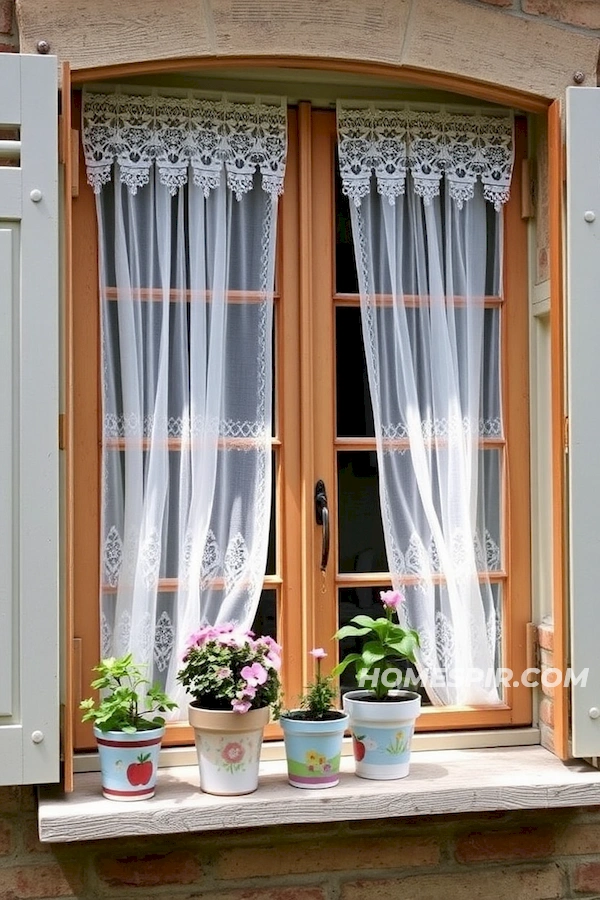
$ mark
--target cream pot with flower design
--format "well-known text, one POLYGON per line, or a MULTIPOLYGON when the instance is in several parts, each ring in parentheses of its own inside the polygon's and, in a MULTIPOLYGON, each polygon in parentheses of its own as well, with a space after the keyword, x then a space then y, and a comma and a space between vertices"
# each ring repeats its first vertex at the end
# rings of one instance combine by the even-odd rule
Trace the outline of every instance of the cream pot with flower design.
POLYGON ((281 664, 281 648, 272 638, 255 636, 231 623, 216 626, 205 626, 190 637, 178 678, 193 698, 188 709, 189 720, 194 730, 199 764, 201 789, 210 794, 229 795, 249 793, 257 789, 260 753, 264 728, 272 711, 278 709, 280 690, 279 671, 281 664))
POLYGON ((385 780, 405 777, 409 772, 410 748, 416 719, 420 713, 421 699, 419 694, 410 690, 395 689, 397 682, 402 682, 403 675, 399 665, 404 659, 415 664, 415 653, 419 646, 419 636, 417 632, 404 628, 393 619, 395 615, 399 621, 403 594, 390 590, 380 594, 386 616, 375 619, 365 615, 358 615, 336 633, 337 640, 347 637, 366 637, 361 652, 348 654, 333 671, 338 674, 351 664, 355 667, 359 690, 347 692, 343 698, 343 705, 350 718, 356 773, 360 777, 385 780))

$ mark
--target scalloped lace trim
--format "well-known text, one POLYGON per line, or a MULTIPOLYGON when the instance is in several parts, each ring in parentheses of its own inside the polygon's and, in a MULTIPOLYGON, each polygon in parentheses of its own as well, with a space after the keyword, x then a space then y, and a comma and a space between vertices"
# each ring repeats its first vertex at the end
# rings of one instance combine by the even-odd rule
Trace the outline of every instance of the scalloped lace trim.
POLYGON ((83 104, 83 142, 88 181, 96 194, 113 178, 113 166, 118 166, 118 179, 134 194, 150 181, 151 167, 155 165, 161 182, 173 195, 188 183, 190 167, 193 181, 207 196, 220 185, 222 169, 226 171, 227 184, 238 200, 252 189, 254 174, 260 170, 263 190, 275 197, 283 192, 287 143, 287 114, 285 98, 273 104, 258 99, 253 102, 233 102, 226 99, 203 99, 189 95, 182 97, 152 95, 136 96, 119 93, 84 93, 83 104))
POLYGON ((383 109, 372 105, 352 109, 353 101, 337 101, 339 161, 343 192, 358 206, 371 189, 371 176, 375 175, 378 193, 394 204, 397 197, 405 193, 407 172, 412 176, 414 191, 428 203, 440 193, 440 180, 445 176, 449 185, 450 196, 460 209, 474 194, 474 186, 478 179, 482 183, 484 196, 498 211, 508 199, 514 158, 513 139, 513 116, 509 113, 497 115, 463 114, 446 111, 420 111, 408 108, 383 109))

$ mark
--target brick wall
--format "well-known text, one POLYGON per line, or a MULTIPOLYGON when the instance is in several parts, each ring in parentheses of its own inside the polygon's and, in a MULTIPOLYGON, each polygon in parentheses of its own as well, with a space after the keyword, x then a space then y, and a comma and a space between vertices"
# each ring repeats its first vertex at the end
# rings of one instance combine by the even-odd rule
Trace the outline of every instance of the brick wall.
POLYGON ((600 809, 528 812, 377 820, 368 822, 258 829, 48 846, 37 842, 34 797, 32 789, 0 788, 0 900, 47 900, 51 898, 77 898, 81 900, 161 900, 364 900, 441 900, 561 900, 600 897, 600 809))

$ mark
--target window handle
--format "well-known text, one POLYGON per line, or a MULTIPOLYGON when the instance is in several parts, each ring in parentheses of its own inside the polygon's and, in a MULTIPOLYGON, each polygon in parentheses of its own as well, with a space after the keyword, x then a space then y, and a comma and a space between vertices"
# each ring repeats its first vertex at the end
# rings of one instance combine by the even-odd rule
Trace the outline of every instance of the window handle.
POLYGON ((327 566, 329 555, 330 541, 329 514, 327 497, 325 485, 322 480, 318 480, 315 486, 315 510, 316 522, 323 527, 322 541, 321 572, 325 573, 327 566))

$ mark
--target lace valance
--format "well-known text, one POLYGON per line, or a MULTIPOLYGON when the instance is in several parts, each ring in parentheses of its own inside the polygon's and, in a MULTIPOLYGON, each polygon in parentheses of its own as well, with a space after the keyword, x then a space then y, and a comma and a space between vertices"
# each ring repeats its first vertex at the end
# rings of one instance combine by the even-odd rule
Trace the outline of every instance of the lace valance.
POLYGON ((371 105, 359 107, 351 101, 339 101, 337 105, 339 158, 343 192, 358 206, 370 189, 372 174, 376 177, 377 191, 393 204, 397 196, 405 193, 407 172, 411 175, 415 192, 427 202, 439 194, 442 176, 448 180, 450 196, 460 208, 473 196, 475 181, 480 180, 485 198, 498 210, 508 200, 514 156, 513 141, 513 119, 510 113, 488 115, 452 112, 448 110, 422 111, 406 107, 381 108, 371 105))
POLYGON ((134 193, 149 182, 152 165, 156 166, 160 181, 173 195, 188 182, 190 168, 194 183, 208 196, 211 190, 219 186, 223 168, 226 172, 227 184, 238 199, 253 188, 253 177, 257 170, 262 174, 262 189, 273 196, 282 194, 286 152, 286 103, 283 98, 271 103, 259 98, 251 102, 233 102, 227 99, 204 99, 192 94, 181 97, 156 95, 137 96, 121 93, 86 93, 83 102, 83 141, 88 181, 97 194, 113 176, 113 165, 118 166, 118 178, 134 193))

